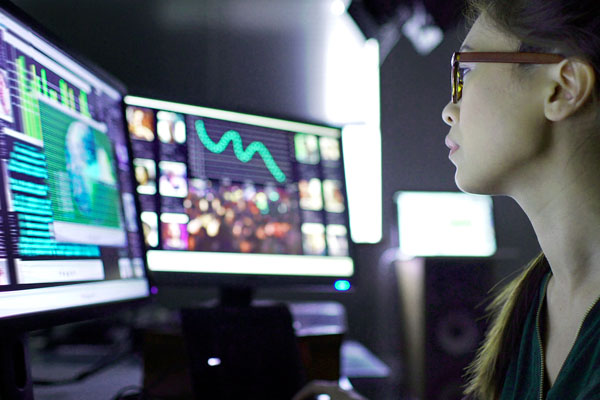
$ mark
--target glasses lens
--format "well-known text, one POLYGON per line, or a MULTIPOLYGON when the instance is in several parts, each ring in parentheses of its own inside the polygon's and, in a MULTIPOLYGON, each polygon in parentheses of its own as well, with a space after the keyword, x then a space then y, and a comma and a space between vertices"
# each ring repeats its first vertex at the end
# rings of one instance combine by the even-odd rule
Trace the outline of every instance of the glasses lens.
POLYGON ((458 73, 459 73, 458 69, 459 65, 458 60, 458 54, 454 53, 452 57, 451 64, 452 68, 451 69, 451 81, 452 99, 453 103, 457 103, 459 99, 459 85, 460 85, 458 73))
POLYGON ((456 103, 460 100, 462 96, 463 82, 461 71, 459 67, 457 62, 455 79, 455 89, 456 95, 455 93, 456 103))
POLYGON ((462 86, 463 82, 460 67, 460 58, 459 54, 455 53, 452 57, 452 102, 457 104, 462 96, 462 86))
POLYGON ((458 67, 458 63, 456 61, 453 65, 452 70, 452 99, 453 103, 457 103, 460 98, 460 80, 458 67))
POLYGON ((456 103, 457 102, 457 98, 456 83, 457 83, 456 78, 456 68, 454 65, 452 68, 452 99, 453 103, 456 103))

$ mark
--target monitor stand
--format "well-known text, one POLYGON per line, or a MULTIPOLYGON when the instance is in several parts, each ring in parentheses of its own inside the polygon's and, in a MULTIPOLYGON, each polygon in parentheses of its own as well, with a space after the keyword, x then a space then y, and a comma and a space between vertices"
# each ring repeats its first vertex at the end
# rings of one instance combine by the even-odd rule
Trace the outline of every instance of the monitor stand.
POLYGON ((190 368, 196 398, 241 399, 281 399, 292 398, 305 382, 305 376, 293 327, 293 320, 287 305, 280 303, 254 302, 252 289, 241 287, 227 287, 221 289, 220 302, 216 305, 181 310, 183 333, 190 359, 190 368))
POLYGON ((29 353, 27 335, 22 332, 2 332, 0 335, 0 400, 33 400, 33 387, 29 362, 29 353))
POLYGON ((219 299, 219 306, 234 307, 251 307, 253 302, 254 292, 253 288, 245 287, 221 287, 219 291, 220 298, 219 299))

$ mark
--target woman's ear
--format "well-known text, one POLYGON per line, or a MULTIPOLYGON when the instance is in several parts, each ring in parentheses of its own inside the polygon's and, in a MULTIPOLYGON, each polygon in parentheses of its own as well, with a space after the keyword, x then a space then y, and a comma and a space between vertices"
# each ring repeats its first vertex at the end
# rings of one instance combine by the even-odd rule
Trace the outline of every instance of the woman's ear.
POLYGON ((563 120, 577 112, 591 98, 595 88, 596 78, 595 72, 592 66, 587 62, 577 58, 568 58, 555 65, 552 66, 550 76, 553 89, 551 95, 547 97, 544 104, 545 114, 548 119, 552 121, 558 121, 563 120))

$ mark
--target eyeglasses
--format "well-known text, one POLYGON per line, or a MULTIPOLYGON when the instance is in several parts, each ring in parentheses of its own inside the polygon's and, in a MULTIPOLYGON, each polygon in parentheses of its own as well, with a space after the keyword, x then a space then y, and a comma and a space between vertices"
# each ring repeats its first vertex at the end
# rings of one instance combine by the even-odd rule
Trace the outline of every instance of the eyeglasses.
POLYGON ((452 101, 455 105, 461 99, 464 82, 463 70, 459 67, 461 62, 477 62, 500 63, 513 63, 536 64, 553 64, 561 62, 565 57, 559 54, 541 53, 513 52, 455 52, 452 57, 451 65, 452 65, 451 79, 452 85, 452 101))

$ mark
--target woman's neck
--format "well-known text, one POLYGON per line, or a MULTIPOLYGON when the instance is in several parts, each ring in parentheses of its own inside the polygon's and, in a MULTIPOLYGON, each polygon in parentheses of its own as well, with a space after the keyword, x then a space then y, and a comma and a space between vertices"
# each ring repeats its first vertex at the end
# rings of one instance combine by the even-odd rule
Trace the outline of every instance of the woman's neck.
POLYGON ((600 164, 593 167, 584 164, 584 158, 571 160, 567 167, 548 175, 554 179, 544 179, 521 192, 519 196, 514 196, 531 221, 541 247, 551 267, 556 286, 564 293, 577 297, 597 297, 600 293, 600 187, 598 180, 600 164))

